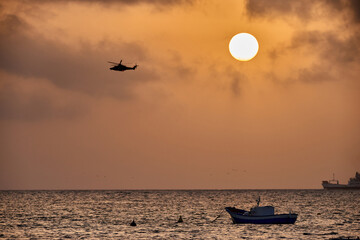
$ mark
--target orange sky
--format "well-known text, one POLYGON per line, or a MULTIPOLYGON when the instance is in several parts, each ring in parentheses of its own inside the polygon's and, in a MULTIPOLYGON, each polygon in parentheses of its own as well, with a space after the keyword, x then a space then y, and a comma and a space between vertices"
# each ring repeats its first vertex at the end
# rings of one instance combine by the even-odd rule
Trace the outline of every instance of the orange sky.
POLYGON ((333 173, 343 183, 360 170, 360 3, 355 0, 321 1, 254 0, 250 1, 229 0, 167 1, 163 0, 145 1, 38 1, 17 0, 0 2, 0 189, 186 189, 321 188, 321 180, 330 179, 333 173), (236 61, 229 53, 228 44, 232 36, 241 32, 251 33, 258 39, 260 47, 258 55, 249 62, 236 61), (108 62, 121 60, 129 65, 138 64, 136 71, 120 72, 110 71, 108 62))

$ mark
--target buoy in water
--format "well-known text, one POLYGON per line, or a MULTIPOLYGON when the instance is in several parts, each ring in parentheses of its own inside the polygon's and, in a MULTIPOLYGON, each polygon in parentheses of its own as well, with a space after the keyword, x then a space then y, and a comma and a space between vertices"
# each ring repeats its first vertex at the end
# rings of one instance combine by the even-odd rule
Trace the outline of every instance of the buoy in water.
POLYGON ((183 221, 182 217, 180 216, 177 222, 180 223, 184 222, 183 221))
POLYGON ((130 226, 136 226, 136 224, 134 220, 130 223, 130 226))

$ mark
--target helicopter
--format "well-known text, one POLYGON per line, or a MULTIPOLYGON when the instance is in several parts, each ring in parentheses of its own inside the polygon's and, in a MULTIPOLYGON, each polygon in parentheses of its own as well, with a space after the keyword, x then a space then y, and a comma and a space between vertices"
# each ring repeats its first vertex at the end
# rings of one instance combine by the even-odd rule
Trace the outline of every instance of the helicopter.
POLYGON ((136 64, 132 67, 128 67, 122 64, 122 60, 121 59, 119 63, 117 63, 109 61, 107 62, 112 64, 114 65, 110 68, 109 68, 110 70, 119 71, 134 70, 136 69, 138 65, 136 64))

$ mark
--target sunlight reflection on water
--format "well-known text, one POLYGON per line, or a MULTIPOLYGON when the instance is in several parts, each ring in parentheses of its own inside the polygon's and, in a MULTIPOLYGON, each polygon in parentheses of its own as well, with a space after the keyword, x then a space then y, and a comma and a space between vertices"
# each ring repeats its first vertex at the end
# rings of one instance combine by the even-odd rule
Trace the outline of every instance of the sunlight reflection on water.
POLYGON ((0 191, 0 237, 5 238, 74 238, 83 239, 87 238, 130 239, 270 239, 327 239, 343 236, 359 236, 360 228, 360 207, 359 203, 360 191, 289 190, 241 190, 185 191, 0 191), (223 210, 225 206, 234 206, 247 209, 255 205, 255 200, 259 195, 262 200, 261 205, 273 205, 277 213, 286 213, 290 210, 299 214, 297 222, 293 225, 233 225, 228 214, 223 210), (133 219, 138 223, 136 227, 128 226, 133 219), (181 214, 184 223, 176 223, 181 214), (213 221, 219 214, 220 217, 213 221))

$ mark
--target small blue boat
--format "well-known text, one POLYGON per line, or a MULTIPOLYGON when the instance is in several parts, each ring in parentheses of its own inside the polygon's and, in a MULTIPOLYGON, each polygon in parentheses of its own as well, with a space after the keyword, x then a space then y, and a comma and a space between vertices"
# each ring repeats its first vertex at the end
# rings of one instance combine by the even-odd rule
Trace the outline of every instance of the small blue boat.
POLYGON ((240 209, 233 207, 226 207, 225 209, 230 215, 232 219, 233 223, 238 224, 295 224, 298 215, 294 213, 282 214, 274 214, 274 206, 265 206, 259 207, 260 197, 257 202, 258 202, 257 206, 252 208, 248 211, 240 209))

